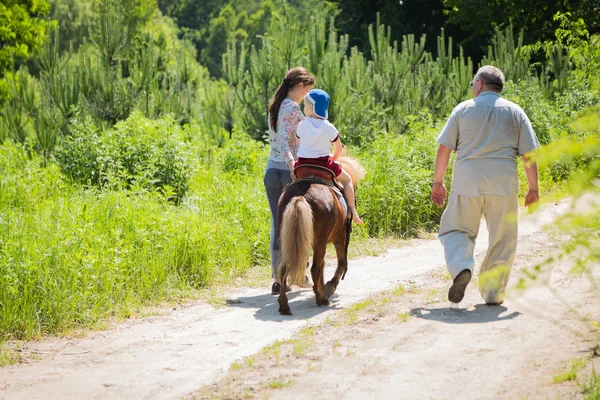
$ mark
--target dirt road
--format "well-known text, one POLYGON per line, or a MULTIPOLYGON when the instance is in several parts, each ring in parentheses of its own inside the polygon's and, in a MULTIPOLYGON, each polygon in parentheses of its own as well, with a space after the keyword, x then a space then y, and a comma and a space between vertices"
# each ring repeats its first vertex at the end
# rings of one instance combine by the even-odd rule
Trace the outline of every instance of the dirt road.
MULTIPOLYGON (((170 399, 184 396, 215 397, 271 396, 275 398, 388 398, 470 398, 515 397, 543 392, 547 386, 551 395, 557 389, 546 382, 585 346, 569 327, 581 332, 578 320, 543 286, 527 292, 525 296, 508 299, 502 307, 483 306, 475 285, 471 284, 460 308, 450 305, 445 298, 448 281, 444 271, 443 251, 437 240, 412 240, 409 245, 389 251, 385 256, 351 260, 348 273, 328 308, 316 307, 311 290, 299 290, 289 294, 293 317, 278 316, 276 297, 266 294, 264 288, 239 290, 229 295, 228 307, 218 308, 198 302, 160 316, 125 322, 110 330, 92 333, 83 339, 53 339, 23 345, 23 353, 28 362, 0 369, 0 399, 170 399), (229 372, 231 364, 253 355, 274 342, 294 338, 306 326, 330 329, 311 344, 308 357, 287 355, 285 362, 265 357, 252 367, 229 372), (327 322, 338 318, 352 305, 402 284, 407 293, 386 302, 376 311, 376 319, 332 326, 327 322), (267 384, 280 379, 286 384, 267 384)), ((532 216, 522 216, 516 270, 530 265, 553 249, 553 241, 541 232, 540 227, 568 208, 567 202, 545 206, 532 216)), ((572 304, 590 315, 597 316, 598 307, 588 293, 585 279, 567 280, 565 264, 552 273, 549 279, 564 290, 572 304)), ((484 254, 487 231, 483 225, 476 251, 479 258, 484 254)))

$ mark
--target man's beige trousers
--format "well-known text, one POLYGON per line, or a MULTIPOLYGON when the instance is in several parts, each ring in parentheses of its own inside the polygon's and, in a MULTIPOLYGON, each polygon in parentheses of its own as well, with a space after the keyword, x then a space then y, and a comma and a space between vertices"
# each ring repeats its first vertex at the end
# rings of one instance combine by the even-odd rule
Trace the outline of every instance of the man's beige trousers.
POLYGON ((486 302, 498 302, 503 300, 513 261, 516 253, 518 234, 518 202, 517 193, 507 196, 487 196, 469 197, 451 194, 447 207, 442 216, 438 236, 444 248, 446 263, 453 280, 463 269, 468 269, 474 272, 474 248, 482 216, 485 217, 489 233, 489 246, 479 271, 479 287, 481 295, 486 302))

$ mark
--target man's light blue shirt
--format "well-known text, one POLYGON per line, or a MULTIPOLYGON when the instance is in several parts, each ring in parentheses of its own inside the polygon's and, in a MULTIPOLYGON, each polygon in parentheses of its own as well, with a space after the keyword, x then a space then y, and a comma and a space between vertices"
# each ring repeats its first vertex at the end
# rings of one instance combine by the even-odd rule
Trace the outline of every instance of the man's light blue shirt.
POLYGON ((517 157, 534 150, 540 146, 528 117, 519 106, 501 97, 498 93, 491 91, 483 91, 475 98, 463 102, 455 107, 437 140, 441 144, 455 151, 456 155, 452 185, 452 193, 472 197, 486 195, 508 196, 518 191, 517 157))

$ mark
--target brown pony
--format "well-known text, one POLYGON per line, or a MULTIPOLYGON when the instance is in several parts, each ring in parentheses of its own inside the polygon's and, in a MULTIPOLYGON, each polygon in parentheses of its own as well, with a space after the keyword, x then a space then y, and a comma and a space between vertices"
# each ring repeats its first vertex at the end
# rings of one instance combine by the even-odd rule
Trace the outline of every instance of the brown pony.
MULTIPOLYGON (((317 306, 329 306, 329 298, 335 291, 347 268, 347 252, 351 230, 351 219, 348 220, 343 207, 332 188, 324 184, 309 180, 299 180, 289 185, 283 193, 279 201, 277 219, 281 253, 278 268, 278 274, 282 287, 278 300, 280 315, 291 315, 286 292, 287 284, 301 285, 305 279, 305 271, 310 249, 313 248, 313 261, 311 272, 317 306), (334 242, 338 263, 334 277, 324 285, 324 274, 326 247, 329 242, 334 242)), ((354 188, 365 175, 365 171, 356 160, 343 156, 337 160, 345 171, 351 175, 354 188)))

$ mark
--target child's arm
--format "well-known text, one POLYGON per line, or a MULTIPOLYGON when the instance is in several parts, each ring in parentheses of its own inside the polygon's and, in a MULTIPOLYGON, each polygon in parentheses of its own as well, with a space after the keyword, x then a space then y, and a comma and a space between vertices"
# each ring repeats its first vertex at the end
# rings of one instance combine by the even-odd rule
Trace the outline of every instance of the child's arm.
POLYGON ((342 145, 341 140, 338 135, 337 141, 336 139, 333 143, 334 147, 334 152, 332 156, 331 155, 332 160, 336 160, 341 156, 342 152, 342 145))

